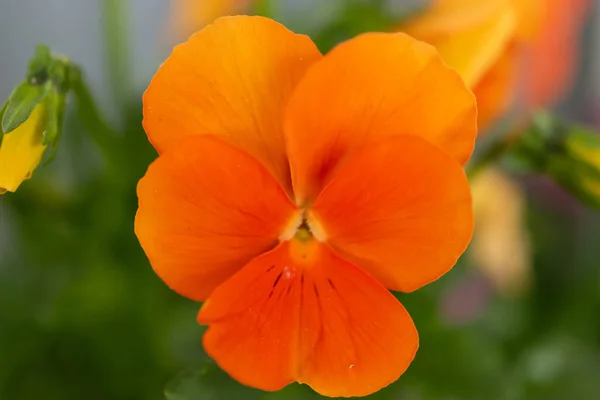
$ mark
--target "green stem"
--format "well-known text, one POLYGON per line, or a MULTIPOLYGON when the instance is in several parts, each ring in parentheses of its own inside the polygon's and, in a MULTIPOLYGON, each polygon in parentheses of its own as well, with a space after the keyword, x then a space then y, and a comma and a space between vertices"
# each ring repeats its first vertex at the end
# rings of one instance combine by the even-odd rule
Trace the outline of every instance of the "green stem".
POLYGON ((509 151, 515 142, 515 137, 512 135, 507 135, 492 143, 485 149, 482 154, 473 161, 467 168, 467 175, 471 181, 477 174, 494 162, 498 160, 509 151))
POLYGON ((270 0, 257 0, 255 4, 255 10, 257 14, 265 17, 272 18, 273 18, 274 12, 274 5, 272 1, 270 0))
POLYGON ((77 115, 90 135, 92 139, 98 146, 103 156, 110 165, 114 166, 118 163, 119 157, 119 139, 118 135, 105 121, 96 105, 91 92, 81 75, 81 71, 77 66, 71 65, 70 74, 70 87, 77 103, 77 115))
POLYGON ((120 111, 126 109, 129 96, 131 93, 131 81, 130 77, 131 65, 127 26, 127 15, 126 8, 128 4, 128 0, 101 0, 101 12, 105 17, 104 34, 108 76, 115 103, 120 111))

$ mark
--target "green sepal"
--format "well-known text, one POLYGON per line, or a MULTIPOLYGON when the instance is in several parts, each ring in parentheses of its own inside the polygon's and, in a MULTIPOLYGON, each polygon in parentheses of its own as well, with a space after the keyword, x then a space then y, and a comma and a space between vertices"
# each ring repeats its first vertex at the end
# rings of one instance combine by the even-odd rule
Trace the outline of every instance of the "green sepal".
POLYGON ((52 58, 50 50, 46 45, 39 44, 36 48, 34 57, 30 60, 26 80, 32 85, 41 85, 45 84, 48 78, 48 73, 52 58))
POLYGON ((1 126, 3 134, 8 134, 17 128, 28 119, 31 113, 36 106, 45 99, 49 92, 50 85, 32 85, 28 82, 24 82, 17 86, 10 96, 1 121, 1 126))
POLYGON ((68 92, 70 88, 69 76, 70 68, 70 64, 68 60, 61 58, 56 58, 51 60, 48 70, 48 73, 53 85, 60 93, 64 94, 68 92))
MULTIPOLYGON (((8 101, 6 101, 0 110, 0 121, 2 121, 3 116, 8 104, 8 101)), ((1 147, 4 135, 3 131, 4 130, 0 129, 0 147, 1 147)))
POLYGON ((45 163, 46 164, 52 161, 56 155, 62 134, 64 118, 66 106, 66 95, 57 91, 58 90, 53 89, 45 101, 47 102, 48 107, 46 127, 46 133, 43 139, 43 145, 48 145, 52 146, 52 150, 49 155, 45 163))

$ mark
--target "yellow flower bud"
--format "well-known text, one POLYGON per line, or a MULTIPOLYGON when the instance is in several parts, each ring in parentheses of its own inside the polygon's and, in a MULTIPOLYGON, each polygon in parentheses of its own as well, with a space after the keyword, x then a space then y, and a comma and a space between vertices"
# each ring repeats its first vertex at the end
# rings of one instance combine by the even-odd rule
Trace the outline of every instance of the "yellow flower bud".
POLYGON ((27 120, 14 130, 4 135, 3 139, 0 145, 0 194, 7 192, 5 191, 15 192, 22 182, 30 177, 35 169, 41 161, 47 146, 43 144, 47 120, 47 116, 48 108, 46 102, 40 102, 33 110, 27 120))

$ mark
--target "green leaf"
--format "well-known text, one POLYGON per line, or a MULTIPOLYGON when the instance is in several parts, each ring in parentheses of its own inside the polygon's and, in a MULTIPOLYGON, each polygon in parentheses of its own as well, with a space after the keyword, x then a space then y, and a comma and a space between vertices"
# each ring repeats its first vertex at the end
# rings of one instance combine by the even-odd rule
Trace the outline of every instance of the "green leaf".
POLYGON ((181 373, 168 383, 165 389, 165 395, 167 400, 228 400, 233 399, 258 400, 263 393, 255 389, 246 387, 236 382, 212 362, 208 362, 203 366, 196 370, 188 370, 181 373))
POLYGON ((32 85, 27 82, 23 82, 14 90, 9 98, 6 108, 2 117, 1 127, 4 134, 8 134, 17 128, 28 119, 35 106, 45 99, 49 91, 50 86, 46 85, 40 86, 36 85, 32 85))
MULTIPOLYGON (((4 104, 0 110, 0 121, 2 121, 3 116, 8 104, 8 101, 4 103, 4 104)), ((1 147, 4 135, 3 131, 4 130, 0 129, 0 147, 1 147)))
POLYGON ((314 41, 319 49, 325 54, 339 43, 365 32, 374 31, 388 31, 397 26, 398 20, 390 13, 384 0, 350 0, 343 3, 343 7, 337 14, 337 18, 314 37, 314 41))
POLYGON ((274 13, 274 5, 272 0, 257 0, 255 4, 255 10, 256 14, 267 17, 272 18, 274 13))

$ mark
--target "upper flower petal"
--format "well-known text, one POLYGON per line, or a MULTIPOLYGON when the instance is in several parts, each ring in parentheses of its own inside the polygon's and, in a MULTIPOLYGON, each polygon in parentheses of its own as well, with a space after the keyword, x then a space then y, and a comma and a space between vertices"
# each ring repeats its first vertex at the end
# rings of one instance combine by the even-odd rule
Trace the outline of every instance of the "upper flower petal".
POLYGON ((34 108, 28 119, 12 132, 4 135, 0 148, 0 194, 7 192, 5 191, 15 192, 23 181, 29 178, 42 159, 46 146, 42 144, 43 140, 43 134, 45 129, 47 108, 44 102, 34 108))
POLYGON ((309 70, 295 91, 288 105, 284 126, 296 200, 298 204, 310 204, 325 185, 341 159, 368 144, 390 136, 403 135, 419 136, 441 147, 461 163, 466 162, 472 152, 477 131, 475 99, 457 73, 444 64, 433 47, 403 34, 368 33, 340 44, 309 70))
MULTIPOLYGON (((546 5, 553 2, 553 0, 510 0, 514 9, 517 20, 515 35, 515 40, 524 42, 532 40, 538 35, 545 18, 546 5)), ((566 0, 570 3, 577 3, 581 0, 566 0)))
POLYGON ((307 36, 294 34, 278 23, 262 17, 237 16, 220 18, 213 24, 192 36, 187 42, 176 47, 171 55, 159 69, 143 97, 144 127, 150 140, 160 153, 184 136, 199 134, 211 134, 221 136, 233 144, 242 148, 262 162, 284 187, 290 192, 289 164, 285 154, 283 133, 281 128, 284 108, 295 86, 308 67, 322 56, 307 36))
POLYGON ((402 136, 369 147, 342 166, 308 212, 308 221, 317 238, 325 240, 344 257, 368 271, 389 289, 408 292, 416 289, 438 278, 451 268, 466 248, 471 238, 473 229, 473 215, 468 181, 460 165, 446 153, 418 137, 402 136))
POLYGON ((517 83, 517 63, 518 55, 514 48, 506 52, 488 70, 481 80, 474 86, 473 91, 478 101, 478 121, 480 130, 486 130, 504 114, 508 111, 515 98, 515 86, 517 83))
POLYGON ((439 34, 447 34, 459 31, 466 30, 483 23, 496 15, 499 9, 503 8, 512 1, 522 1, 520 0, 491 0, 487 1, 471 0, 431 0, 428 5, 423 11, 407 22, 407 27, 409 26, 411 31, 419 35, 432 33, 439 34))
POLYGON ((266 390, 277 390, 294 381, 307 384, 320 394, 333 397, 363 396, 373 393, 396 380, 406 369, 413 359, 418 347, 418 336, 412 320, 402 305, 381 285, 357 267, 336 255, 328 246, 312 240, 301 242, 294 239, 282 243, 274 250, 253 260, 234 276, 216 289, 202 308, 198 317, 200 323, 210 325, 204 337, 205 350, 226 371, 241 383, 266 390))
POLYGON ((139 208, 135 219, 135 232, 155 271, 171 288, 183 295, 196 300, 204 300, 214 288, 232 275, 254 257, 276 246, 279 236, 293 220, 298 211, 281 187, 269 173, 256 159, 216 137, 209 135, 198 135, 182 139, 180 144, 163 153, 149 168, 148 172, 138 185, 139 208))
POLYGON ((514 36, 517 25, 517 16, 512 4, 512 0, 437 0, 421 15, 410 22, 401 29, 418 39, 434 45, 446 63, 458 71, 469 87, 473 88, 503 53, 514 36))

